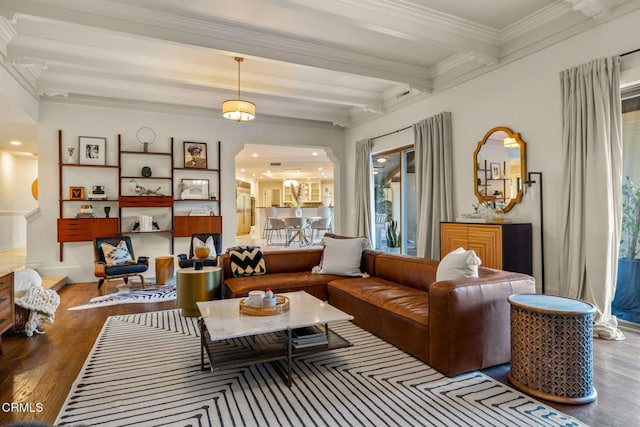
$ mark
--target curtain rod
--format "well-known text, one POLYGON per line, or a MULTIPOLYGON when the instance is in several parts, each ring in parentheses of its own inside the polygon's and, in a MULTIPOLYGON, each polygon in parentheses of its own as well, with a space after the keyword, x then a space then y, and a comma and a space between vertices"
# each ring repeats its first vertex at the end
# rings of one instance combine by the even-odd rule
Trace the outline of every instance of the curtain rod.
POLYGON ((622 57, 638 52, 640 52, 640 48, 634 50, 618 55, 621 57, 622 57))
POLYGON ((369 138, 369 140, 373 140, 388 136, 397 133, 402 132, 402 131, 410 129, 412 126, 408 126, 406 127, 401 129, 386 133, 382 135, 377 136, 372 138, 369 138))

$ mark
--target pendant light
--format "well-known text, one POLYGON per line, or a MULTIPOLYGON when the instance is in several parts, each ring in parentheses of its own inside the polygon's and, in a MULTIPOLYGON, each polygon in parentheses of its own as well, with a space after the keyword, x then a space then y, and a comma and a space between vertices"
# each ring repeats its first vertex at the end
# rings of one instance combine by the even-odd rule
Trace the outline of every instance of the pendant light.
POLYGON ((222 109, 223 117, 227 119, 239 122, 249 121, 255 119, 255 105, 251 102, 240 99, 240 63, 245 59, 241 57, 235 57, 234 59, 238 64, 238 94, 237 99, 225 100, 222 105, 222 109))

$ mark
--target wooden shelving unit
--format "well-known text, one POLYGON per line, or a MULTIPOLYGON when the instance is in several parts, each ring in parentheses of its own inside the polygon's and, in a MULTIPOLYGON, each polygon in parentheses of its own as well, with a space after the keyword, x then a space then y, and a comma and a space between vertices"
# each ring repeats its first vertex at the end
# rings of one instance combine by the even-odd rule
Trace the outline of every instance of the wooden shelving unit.
POLYGON ((166 152, 149 152, 129 150, 123 150, 121 134, 117 138, 117 164, 105 165, 92 165, 69 163, 63 161, 63 147, 62 130, 58 130, 59 216, 57 222, 57 236, 59 244, 59 261, 64 261, 64 243, 75 242, 90 242, 96 237, 123 234, 132 234, 141 235, 155 233, 170 233, 170 253, 174 252, 174 237, 189 237, 196 233, 213 232, 222 233, 220 164, 221 160, 221 142, 217 140, 217 164, 216 168, 199 169, 175 167, 174 138, 170 138, 170 150, 166 152), (110 198, 102 200, 82 200, 70 199, 64 186, 64 176, 67 168, 107 169, 118 171, 113 180, 117 179, 117 198, 110 198), (123 209, 155 209, 158 208, 168 209, 170 218, 168 227, 153 231, 125 230, 122 218, 123 209), (188 171, 194 178, 215 175, 217 184, 213 187, 217 194, 215 200, 209 198, 181 200, 176 192, 177 185, 175 171, 188 171), (131 156, 143 158, 167 157, 169 163, 166 170, 162 170, 163 175, 146 177, 132 174, 128 171, 123 175, 123 160, 131 156), (65 205, 71 203, 110 205, 117 207, 118 216, 107 218, 65 218, 65 205), (158 196, 133 195, 123 194, 123 183, 129 180, 145 182, 162 181, 169 182, 170 194, 158 196), (204 216, 174 215, 176 205, 189 206, 189 203, 201 203, 215 206, 216 216, 204 216))

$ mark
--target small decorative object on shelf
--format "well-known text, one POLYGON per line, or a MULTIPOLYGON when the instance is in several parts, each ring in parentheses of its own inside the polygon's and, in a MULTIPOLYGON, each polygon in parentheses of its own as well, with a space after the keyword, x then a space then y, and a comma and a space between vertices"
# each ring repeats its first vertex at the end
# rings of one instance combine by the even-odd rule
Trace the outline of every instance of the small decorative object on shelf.
POLYGON ((153 144, 156 138, 156 133, 151 128, 147 127, 142 127, 137 131, 136 136, 138 140, 143 146, 143 152, 147 153, 149 149, 149 145, 153 144))
POLYGON ((70 164, 74 163, 74 159, 73 156, 75 149, 74 147, 68 147, 67 150, 68 155, 67 162, 69 164, 70 164))
POLYGON ((148 189, 145 187, 138 184, 135 180, 132 179, 128 182, 134 183, 135 187, 135 191, 137 195, 144 196, 162 196, 163 194, 159 192, 159 191, 161 187, 158 187, 158 188, 154 190, 148 189))
POLYGON ((104 209, 105 217, 105 218, 109 218, 111 208, 110 206, 106 206, 102 209, 104 209))
POLYGON ((71 186, 73 187, 69 187, 69 199, 72 200, 84 200, 85 198, 85 187, 75 186, 71 186))
POLYGON ((103 186, 97 185, 99 186, 94 186, 92 187, 92 191, 89 195, 88 200, 93 200, 98 201, 103 200, 107 200, 107 196, 104 189, 104 186, 103 186))
POLYGON ((141 176, 144 177, 151 177, 152 175, 152 169, 148 166, 143 166, 141 170, 141 176))
POLYGON ((91 205, 81 205, 79 214, 76 214, 76 218, 95 218, 96 216, 93 212, 93 206, 91 205))
MULTIPOLYGON (((246 302, 251 298, 251 294, 249 298, 241 299, 239 303, 239 311, 243 314, 253 316, 267 316, 280 314, 289 310, 290 306, 290 302, 288 297, 281 295, 274 295, 275 305, 271 306, 257 305, 253 305, 246 302)), ((262 293, 264 296, 264 291, 257 291, 262 293)), ((258 296, 262 300, 265 298, 258 296)))

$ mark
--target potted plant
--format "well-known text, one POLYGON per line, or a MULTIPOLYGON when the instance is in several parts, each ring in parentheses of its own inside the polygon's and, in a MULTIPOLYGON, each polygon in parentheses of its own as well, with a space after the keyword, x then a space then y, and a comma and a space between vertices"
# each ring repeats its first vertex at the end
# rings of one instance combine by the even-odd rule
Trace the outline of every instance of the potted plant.
POLYGON ((623 310, 633 310, 640 311, 640 294, 635 290, 640 284, 640 235, 640 186, 636 185, 627 175, 622 187, 622 230, 620 246, 620 255, 618 265, 617 288, 615 298, 612 305, 614 309, 623 310))
POLYGON ((400 253, 401 239, 401 235, 398 231, 398 222, 392 219, 387 225, 386 236, 387 234, 387 247, 391 249, 390 252, 396 253, 400 253))

